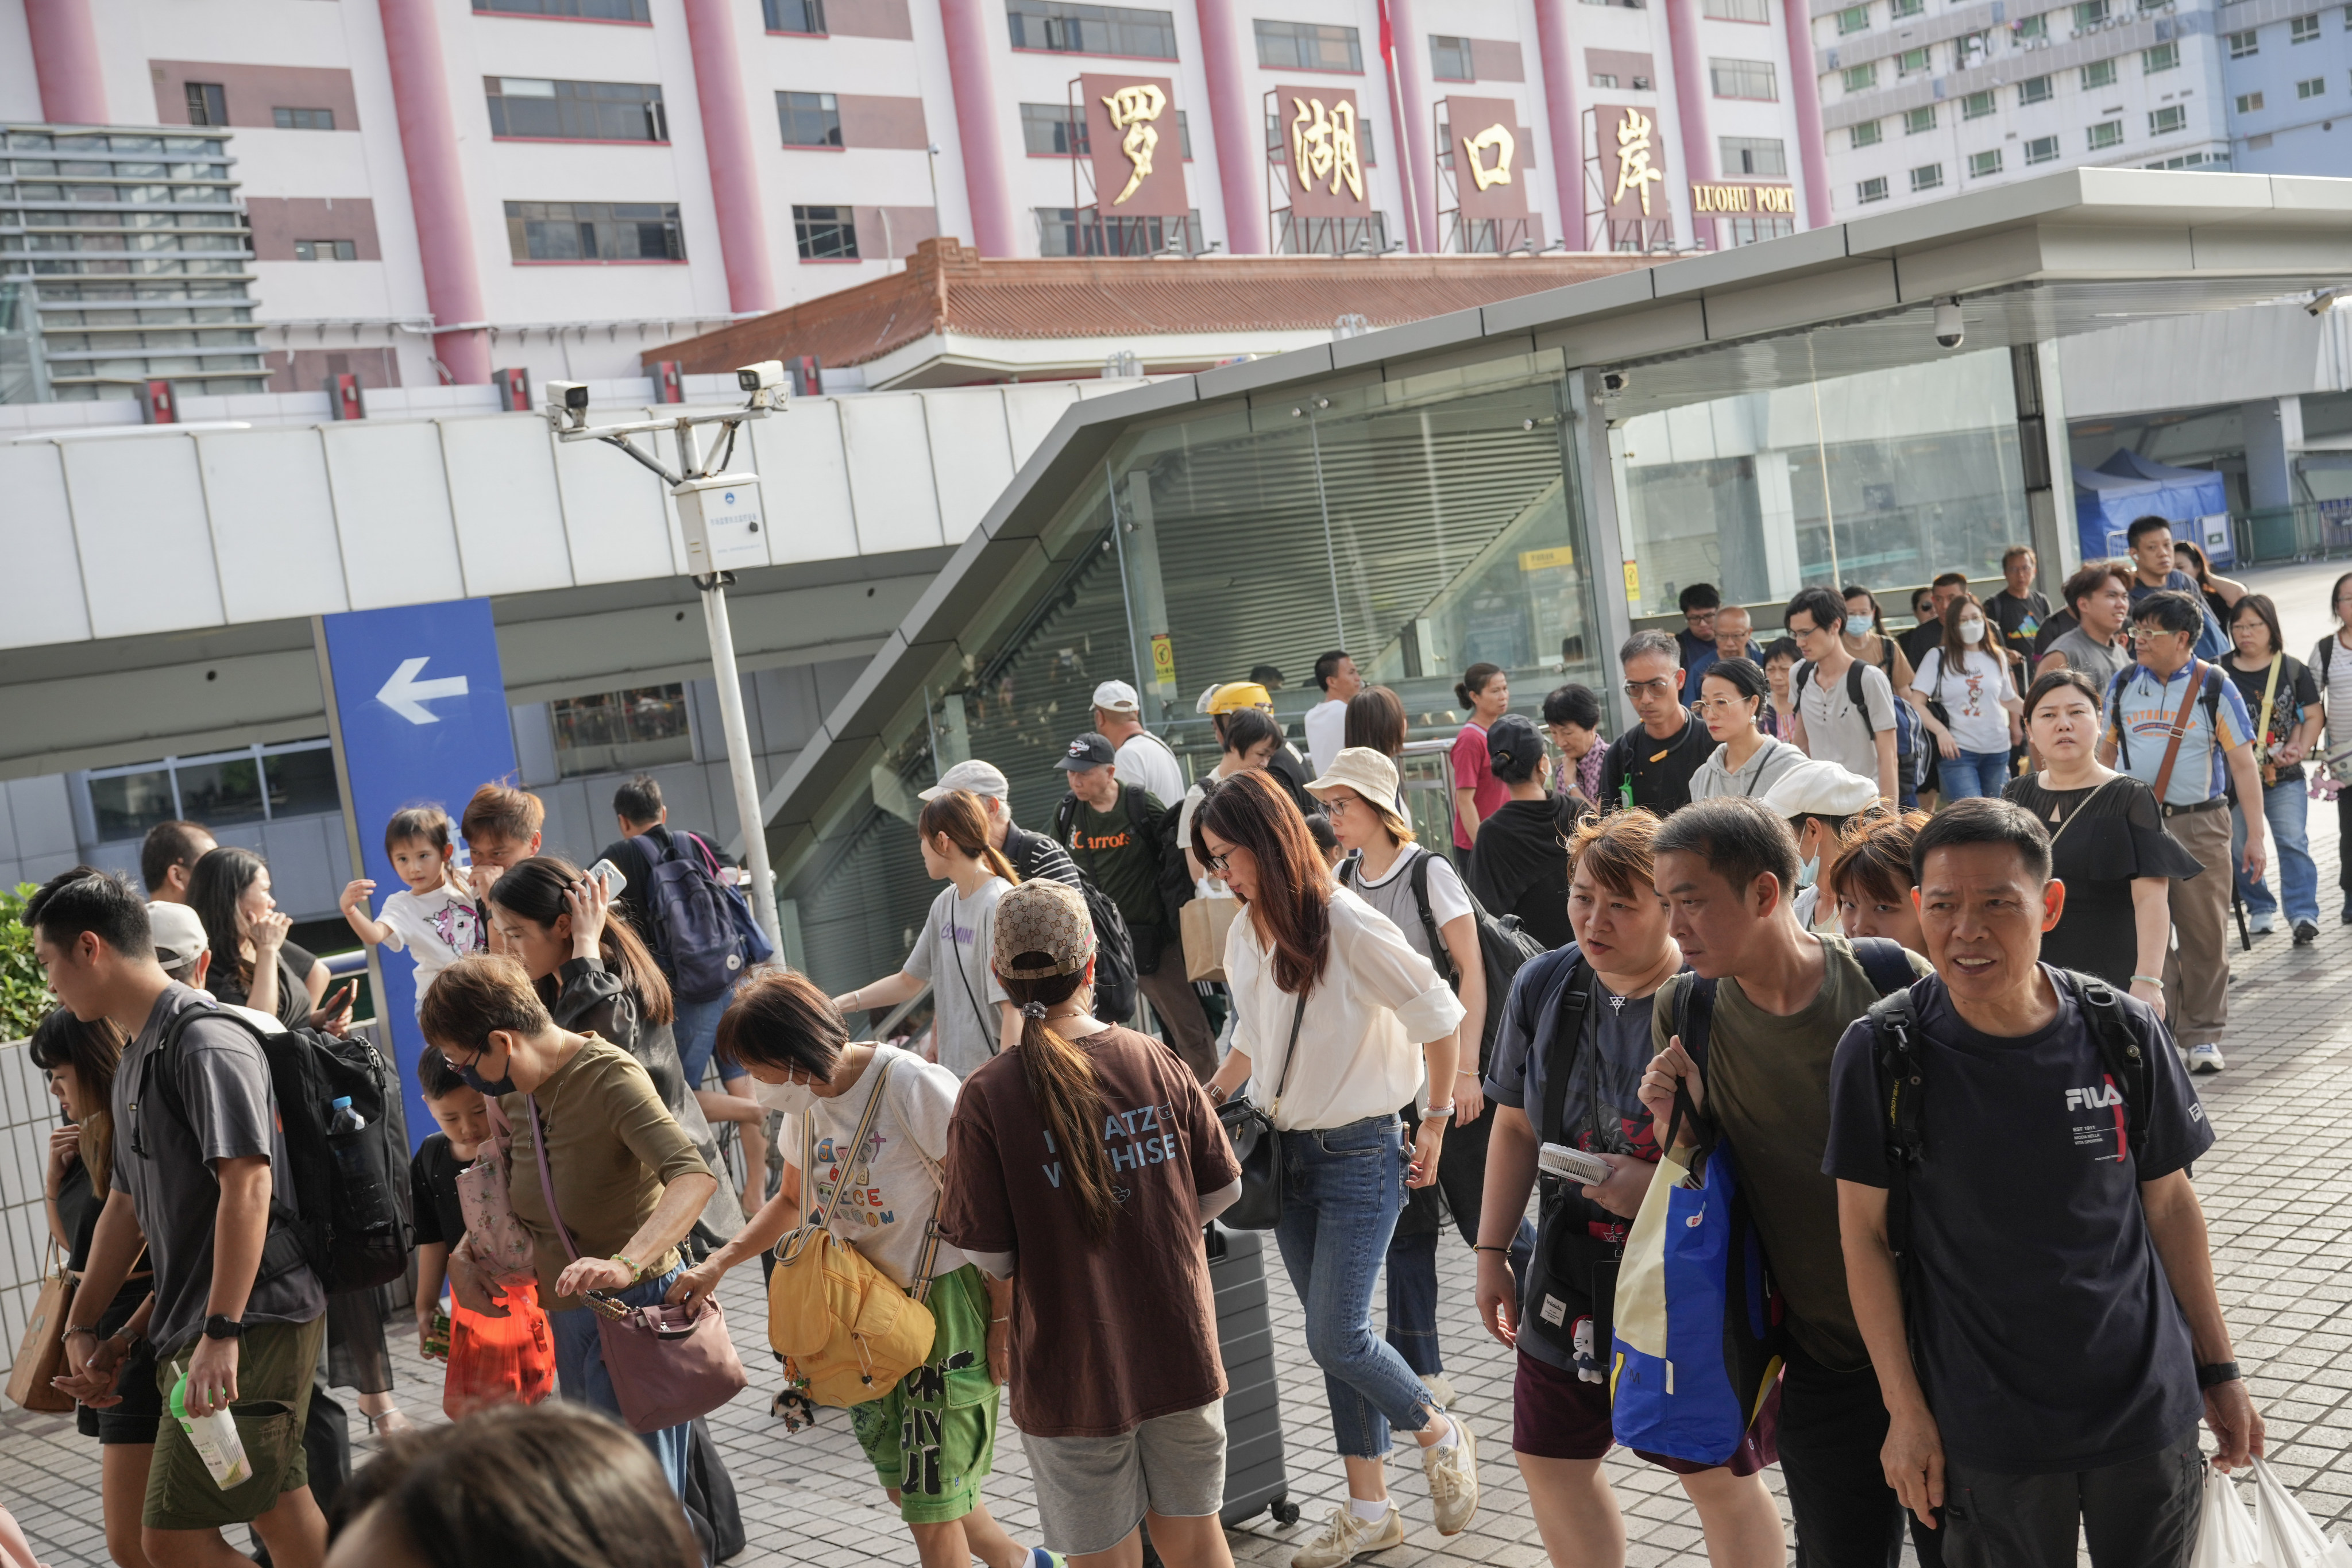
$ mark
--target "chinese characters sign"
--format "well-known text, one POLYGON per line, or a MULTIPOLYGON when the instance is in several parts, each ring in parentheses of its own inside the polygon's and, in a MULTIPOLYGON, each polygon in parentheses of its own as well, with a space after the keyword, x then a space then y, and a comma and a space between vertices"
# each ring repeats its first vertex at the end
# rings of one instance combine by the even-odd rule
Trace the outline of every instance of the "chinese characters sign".
POLYGON ((1456 202, 1465 219, 1522 218, 1529 212, 1516 126, 1517 112, 1510 100, 1451 96, 1446 100, 1456 202))
POLYGON ((1608 216, 1612 221, 1668 217, 1664 188, 1665 142, 1652 116, 1635 107, 1603 107, 1597 110, 1599 152, 1608 216))
POLYGON ((1105 216, 1182 216, 1189 212, 1171 81, 1167 79, 1137 79, 1089 74, 1080 78, 1098 210, 1105 216))
POLYGON ((1321 86, 1279 86, 1276 89, 1291 171, 1291 212, 1301 217, 1363 217, 1372 212, 1364 180, 1360 111, 1353 89, 1321 86))

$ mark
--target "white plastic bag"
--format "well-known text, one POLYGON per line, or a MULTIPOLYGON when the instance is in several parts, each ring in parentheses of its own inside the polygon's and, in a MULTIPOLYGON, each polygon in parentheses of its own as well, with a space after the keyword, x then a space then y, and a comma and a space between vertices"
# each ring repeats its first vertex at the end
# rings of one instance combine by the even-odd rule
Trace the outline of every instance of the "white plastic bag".
MULTIPOLYGON (((2342 1538, 2326 1536, 2284 1483, 2262 1458, 2252 1459, 2257 1487, 2252 1522, 2258 1554, 2247 1561, 2263 1568, 2352 1568, 2352 1548, 2342 1538)), ((2200 1551, 2203 1550, 2204 1536, 2200 1528, 2200 1551)), ((2208 1505, 2210 1510, 2212 1494, 2209 1484, 2208 1505)))
POLYGON ((2189 1568, 2262 1568, 2261 1544, 2253 1522, 2231 1477, 2209 1466, 2205 1481, 2201 1517, 2189 1568))

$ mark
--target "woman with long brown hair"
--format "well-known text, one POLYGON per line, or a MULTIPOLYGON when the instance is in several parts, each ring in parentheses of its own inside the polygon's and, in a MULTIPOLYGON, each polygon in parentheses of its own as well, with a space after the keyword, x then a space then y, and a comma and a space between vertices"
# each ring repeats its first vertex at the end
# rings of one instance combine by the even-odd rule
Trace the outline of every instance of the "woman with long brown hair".
POLYGON ((1239 1170, 1210 1100, 1185 1066, 1153 1038, 1094 1019, 1086 1005, 1097 940, 1081 894, 1062 883, 1034 882, 1013 889, 997 903, 992 965, 1023 1018, 1018 1045, 975 1071, 963 1086, 950 1125, 940 1213, 940 1234, 994 1280, 1011 1280, 1012 1310, 989 1329, 989 1362, 1014 1370, 1012 1412, 1030 1458, 1043 1534, 1078 1568, 1122 1568, 1140 1561, 1139 1525, 1171 1568, 1231 1568, 1219 1515, 1225 1472, 1224 1382, 1201 1226, 1239 1195, 1239 1170))
POLYGON ((2010 776, 2011 746, 2021 736, 2022 707, 1999 633, 1974 595, 1962 588, 1945 609, 1941 640, 1923 653, 1906 697, 1925 709, 1927 724, 1940 752, 1940 792, 1945 802, 1980 796, 1999 797, 2010 776))
POLYGON ((932 986, 934 1016, 932 1058, 962 1079, 1005 1047, 1016 1028, 1014 1010, 992 972, 988 957, 996 902, 1021 879, 1011 861, 992 842, 986 810, 977 795, 957 789, 926 802, 917 822, 925 872, 949 883, 930 906, 923 929, 901 971, 831 999, 843 1014, 892 1007, 919 994, 926 982, 932 986))
POLYGON ((1335 1439, 1346 1468, 1349 1499, 1293 1558, 1294 1568, 1329 1568, 1402 1542, 1402 1521, 1387 1495, 1384 1468, 1391 1427, 1412 1432, 1421 1446, 1439 1533, 1457 1534, 1475 1513, 1477 1490, 1473 1435, 1461 1417, 1433 1408, 1426 1387, 1370 1323, 1371 1292, 1399 1216, 1404 1188, 1434 1182, 1453 1100, 1463 1005, 1394 924, 1351 890, 1334 886, 1300 814, 1276 784, 1244 773, 1213 789, 1192 824, 1192 848, 1248 906, 1228 934, 1224 961, 1235 1014, 1232 1049, 1207 1089, 1220 1103, 1245 1082, 1276 1127, 1285 1183, 1276 1241, 1305 1311, 1307 1350, 1325 1372, 1335 1439), (1415 1097, 1425 1060, 1429 1096, 1409 1163, 1396 1108, 1415 1097))

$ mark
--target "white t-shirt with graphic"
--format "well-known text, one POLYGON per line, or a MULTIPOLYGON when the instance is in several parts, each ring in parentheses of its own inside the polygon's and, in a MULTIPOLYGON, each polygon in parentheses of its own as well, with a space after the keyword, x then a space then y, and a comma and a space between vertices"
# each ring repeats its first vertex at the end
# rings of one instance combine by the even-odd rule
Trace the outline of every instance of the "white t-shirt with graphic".
POLYGON ((997 902, 1011 885, 993 875, 969 897, 961 897, 952 884, 942 889, 930 907, 922 931, 903 967, 906 973, 931 982, 938 1060, 960 1080, 994 1055, 999 1043, 1001 1016, 996 1005, 1008 999, 992 967, 993 917, 997 902))
POLYGON ((380 919, 389 931, 382 946, 409 952, 415 965, 415 994, 417 1010, 434 979, 458 958, 487 950, 487 934, 473 900, 452 890, 446 883, 423 896, 405 889, 386 899, 380 919))
MULTIPOLYGON (((837 1184, 847 1179, 829 1227, 837 1239, 856 1248, 902 1289, 912 1285, 928 1229, 936 1215, 948 1130, 961 1082, 955 1073, 896 1047, 878 1044, 858 1080, 840 1096, 824 1100, 793 1084, 760 1086, 762 1103, 805 1119, 807 1131, 782 1143, 783 1154, 798 1168, 814 1141, 813 1163, 802 1185, 801 1215, 813 1224, 837 1184), (883 1082, 887 1063, 887 1095, 861 1151, 848 1149, 877 1085, 883 1082)), ((934 1279, 964 1265, 962 1252, 942 1242, 930 1272, 934 1279)))
POLYGON ((1964 666, 1950 662, 1940 646, 1927 652, 1915 675, 1914 689, 1942 704, 1948 716, 1948 726, 1961 751, 1978 753, 2006 752, 2010 746, 2009 716, 2001 703, 2017 698, 2006 658, 1977 648, 1967 654, 1964 666))

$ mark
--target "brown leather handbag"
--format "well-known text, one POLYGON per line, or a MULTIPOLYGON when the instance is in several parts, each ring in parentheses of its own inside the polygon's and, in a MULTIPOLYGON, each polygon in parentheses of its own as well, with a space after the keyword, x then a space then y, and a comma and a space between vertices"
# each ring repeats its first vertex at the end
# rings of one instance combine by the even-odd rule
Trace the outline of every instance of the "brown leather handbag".
POLYGON ((76 1400, 53 1387, 51 1380, 68 1371, 63 1342, 67 1321, 76 1288, 52 1240, 49 1249, 49 1266, 30 1315, 5 1386, 6 1396, 21 1408, 40 1413, 63 1413, 74 1410, 76 1400))

